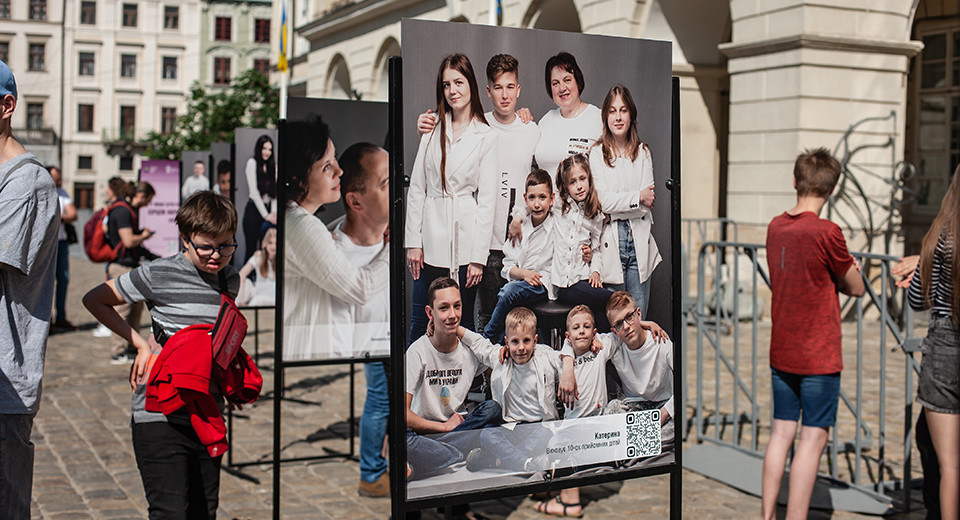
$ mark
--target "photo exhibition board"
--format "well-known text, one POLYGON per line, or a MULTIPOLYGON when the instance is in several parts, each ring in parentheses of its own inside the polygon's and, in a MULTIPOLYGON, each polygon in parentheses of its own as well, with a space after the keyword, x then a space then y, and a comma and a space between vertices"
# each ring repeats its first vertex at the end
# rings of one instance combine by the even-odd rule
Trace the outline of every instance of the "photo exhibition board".
MULTIPOLYGON (((366 149, 360 162, 367 173, 362 176, 364 206, 347 217, 339 188, 349 182, 350 172, 356 179, 358 170, 347 164, 341 164, 348 172, 333 183, 334 194, 328 195, 315 213, 307 216, 298 200, 287 201, 281 206, 286 208, 285 218, 280 219, 282 242, 279 246, 283 282, 281 286, 283 314, 282 359, 291 362, 348 360, 389 356, 389 304, 387 251, 383 237, 388 221, 388 153, 385 149, 388 123, 386 103, 302 98, 288 99, 289 114, 287 128, 320 117, 329 129, 329 142, 321 144, 319 138, 291 148, 281 143, 280 150, 300 150, 308 146, 314 153, 330 153, 326 144, 333 145, 334 157, 341 160, 350 149, 366 149), (368 162, 367 157, 379 157, 379 162, 368 162), (374 236, 374 240, 363 240, 360 236, 374 236), (308 230, 296 233, 290 229, 308 230)), ((287 169, 293 160, 283 156, 281 160, 281 182, 286 187, 295 181, 287 169)), ((312 200, 310 184, 303 194, 312 200)), ((319 135, 314 128, 300 131, 319 135)), ((352 201, 358 193, 350 193, 352 201)))
MULTIPOLYGON (((675 464, 674 346, 670 339, 657 339, 657 329, 674 338, 674 270, 671 197, 666 184, 672 175, 671 46, 669 42, 405 19, 403 25, 402 119, 404 172, 410 179, 403 229, 391 234, 407 252, 407 276, 419 275, 407 297, 411 315, 404 363, 404 391, 411 404, 408 416, 406 499, 421 503, 466 499, 491 490, 507 496, 560 481, 581 482, 618 472, 631 476, 669 472, 675 464), (488 124, 470 117, 446 120, 447 139, 440 139, 440 125, 420 138, 417 117, 445 102, 455 115, 475 113, 473 96, 478 97, 488 124), (488 61, 503 53, 519 64, 515 82, 489 81, 488 61), (633 149, 613 148, 631 103, 635 107, 633 149), (557 397, 574 377, 582 398, 567 409, 557 397), (516 95, 515 109, 529 108, 533 123, 510 120, 511 92, 516 95), (636 258, 637 276, 621 263, 621 249, 636 258), (519 246, 507 239, 510 222, 520 221, 519 246), (615 368, 617 385, 608 386, 604 366, 615 368), (602 111, 609 92, 615 110, 620 119, 602 111), (577 65, 545 70, 549 59, 570 64, 577 65), (594 353, 588 346, 594 335, 604 348, 594 353), (611 159, 604 159, 602 142, 610 142, 611 159), (481 384, 484 369, 493 369, 486 386, 481 384), (530 177, 534 164, 545 172, 530 177), (477 87, 471 89, 470 68, 477 87), (564 342, 567 332, 576 342, 564 342)), ((510 69, 511 59, 501 56, 491 64, 510 69)))
POLYGON ((150 204, 140 210, 138 221, 139 228, 153 230, 155 233, 143 243, 143 247, 157 255, 164 257, 172 255, 179 251, 180 245, 178 229, 175 222, 175 217, 180 205, 180 162, 171 160, 145 160, 141 162, 140 182, 148 182, 153 186, 156 192, 150 204))
POLYGON ((181 203, 186 200, 189 196, 198 191, 211 189, 211 178, 210 151, 184 151, 181 156, 182 167, 181 168, 181 191, 180 195, 181 203), (200 177, 196 176, 198 168, 200 171, 200 177))
POLYGON ((235 131, 234 148, 234 202, 238 215, 238 227, 237 236, 238 250, 234 257, 234 265, 238 270, 245 264, 257 249, 264 231, 264 222, 275 217, 277 208, 276 179, 277 129, 240 128, 235 131), (258 181, 263 189, 264 193, 259 192, 258 181))
POLYGON ((233 143, 221 142, 211 143, 211 181, 213 190, 224 195, 233 201, 233 188, 236 184, 236 176, 235 167, 233 161, 233 143))

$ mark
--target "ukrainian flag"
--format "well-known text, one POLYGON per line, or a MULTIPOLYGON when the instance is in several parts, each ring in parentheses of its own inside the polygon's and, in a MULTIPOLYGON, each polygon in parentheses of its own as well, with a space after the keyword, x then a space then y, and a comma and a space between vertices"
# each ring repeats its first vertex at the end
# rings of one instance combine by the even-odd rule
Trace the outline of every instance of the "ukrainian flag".
POLYGON ((287 57, 287 25, 286 4, 285 0, 282 3, 281 32, 279 40, 280 45, 278 63, 277 67, 280 72, 286 72, 288 68, 287 57))

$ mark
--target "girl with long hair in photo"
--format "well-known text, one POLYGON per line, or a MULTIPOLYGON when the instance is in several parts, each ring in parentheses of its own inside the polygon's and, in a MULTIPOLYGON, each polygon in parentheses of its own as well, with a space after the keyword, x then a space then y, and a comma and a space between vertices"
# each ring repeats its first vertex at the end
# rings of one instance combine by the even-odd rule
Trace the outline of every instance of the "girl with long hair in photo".
POLYGON ((652 159, 649 147, 639 139, 637 127, 637 109, 629 90, 618 83, 610 89, 603 102, 602 111, 604 125, 602 137, 590 152, 590 162, 600 202, 611 220, 604 231, 605 245, 601 253, 607 283, 617 290, 625 290, 633 296, 642 316, 647 316, 651 274, 661 260, 657 245, 651 233, 653 223, 654 183, 652 159))
POLYGON ((422 136, 412 171, 408 194, 404 244, 407 249, 407 264, 414 280, 410 337, 408 343, 425 334, 427 323, 426 309, 428 284, 440 276, 451 276, 461 284, 463 326, 469 329, 474 329, 474 300, 488 254, 492 231, 497 182, 495 138, 484 116, 475 74, 469 59, 460 53, 445 57, 439 68, 436 85, 437 118, 439 124, 430 132, 422 136))
POLYGON ((333 347, 326 339, 331 337, 333 325, 331 297, 347 304, 364 304, 375 295, 387 289, 389 277, 388 266, 388 251, 385 246, 365 267, 358 268, 341 252, 323 221, 313 215, 323 206, 340 201, 340 178, 342 174, 328 127, 318 115, 308 120, 289 122, 286 127, 289 137, 285 142, 285 163, 289 178, 286 190, 290 201, 285 209, 284 320, 283 356, 285 360, 324 358, 332 357, 333 347))
POLYGON ((277 231, 275 226, 268 226, 264 232, 260 247, 240 270, 241 287, 236 300, 237 304, 243 306, 274 306, 276 297, 276 285, 277 231), (252 273, 255 277, 254 281, 249 278, 252 273))
POLYGON ((247 161, 245 175, 249 192, 249 199, 244 210, 242 227, 244 232, 245 244, 244 262, 248 260, 257 249, 259 240, 261 227, 265 221, 276 224, 277 174, 274 145, 273 141, 268 135, 264 134, 257 139, 254 148, 254 155, 247 161))
POLYGON ((908 302, 914 310, 930 309, 930 326, 922 347, 921 371, 917 392, 917 401, 922 405, 940 468, 940 505, 942 518, 946 520, 960 519, 960 382, 960 284, 960 260, 957 253, 957 238, 960 231, 960 166, 958 166, 931 227, 923 238, 919 264, 908 289, 908 302))

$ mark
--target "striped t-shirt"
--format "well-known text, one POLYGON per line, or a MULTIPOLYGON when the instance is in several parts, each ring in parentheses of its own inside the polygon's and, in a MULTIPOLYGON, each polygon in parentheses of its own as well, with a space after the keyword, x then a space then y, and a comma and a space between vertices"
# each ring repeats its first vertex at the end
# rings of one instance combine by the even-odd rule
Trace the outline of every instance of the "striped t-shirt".
MULTIPOLYGON (((932 305, 931 312, 932 316, 947 317, 952 317, 952 295, 953 291, 952 282, 952 261, 953 249, 952 240, 945 240, 941 233, 935 249, 931 274, 930 287, 928 291, 932 305)), ((907 296, 909 305, 915 310, 923 310, 929 308, 923 297, 923 290, 919 264, 910 283, 907 296)))
MULTIPOLYGON (((220 287, 218 275, 200 271, 183 252, 141 266, 116 278, 114 285, 127 303, 145 302, 151 316, 155 333, 161 330, 168 338, 181 329, 194 324, 213 324, 216 320, 220 306, 220 287)), ((164 422, 168 419, 163 414, 144 411, 146 385, 138 384, 134 393, 132 405, 134 423, 164 422)), ((227 292, 232 298, 236 298, 240 282, 238 272, 229 264, 226 268, 227 292)), ((168 417, 175 422, 188 422, 187 414, 172 414, 168 417)))

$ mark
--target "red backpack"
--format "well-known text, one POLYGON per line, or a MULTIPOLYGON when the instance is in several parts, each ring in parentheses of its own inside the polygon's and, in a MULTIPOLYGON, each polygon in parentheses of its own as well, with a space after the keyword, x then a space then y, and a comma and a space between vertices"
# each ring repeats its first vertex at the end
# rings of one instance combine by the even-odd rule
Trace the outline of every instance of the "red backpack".
POLYGON ((110 211, 117 207, 124 207, 130 212, 134 225, 136 225, 136 214, 131 206, 126 201, 118 201, 105 208, 98 210, 84 225, 84 234, 83 241, 84 251, 92 262, 110 262, 116 260, 123 252, 122 242, 118 243, 116 247, 110 247, 103 224, 110 211))

